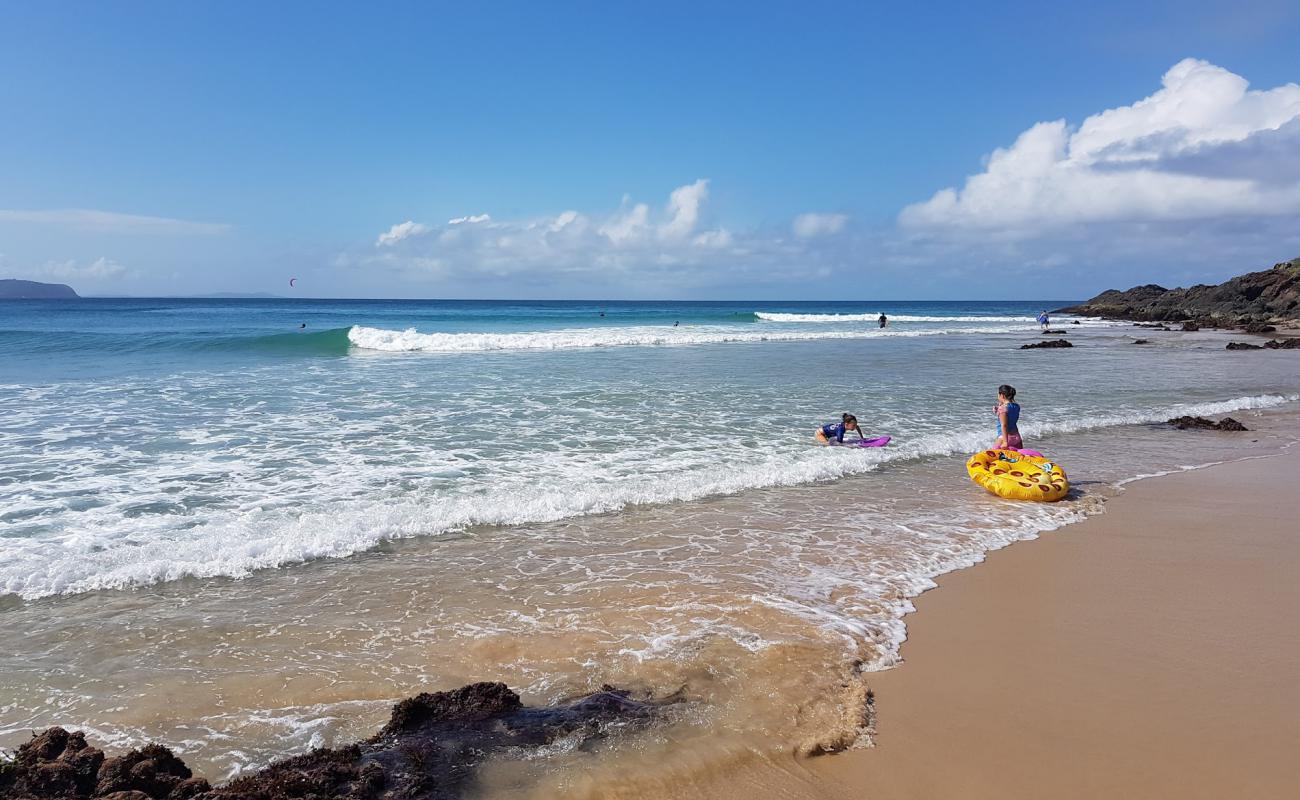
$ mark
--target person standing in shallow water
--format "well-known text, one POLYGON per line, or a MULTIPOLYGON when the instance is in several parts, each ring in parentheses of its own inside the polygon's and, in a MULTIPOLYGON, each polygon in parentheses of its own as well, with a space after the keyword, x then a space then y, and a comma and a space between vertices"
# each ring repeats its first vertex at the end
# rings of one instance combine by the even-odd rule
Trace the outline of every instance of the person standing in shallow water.
POLYGON ((998 403, 994 408, 998 421, 998 436, 994 449, 1019 449, 1023 447, 1023 441, 1018 429, 1018 421, 1020 413, 1020 405, 1015 402, 1016 388, 1005 384, 998 387, 998 403))
POLYGON ((881 313, 878 320, 879 326, 882 329, 886 327, 888 323, 888 319, 884 313, 881 313))

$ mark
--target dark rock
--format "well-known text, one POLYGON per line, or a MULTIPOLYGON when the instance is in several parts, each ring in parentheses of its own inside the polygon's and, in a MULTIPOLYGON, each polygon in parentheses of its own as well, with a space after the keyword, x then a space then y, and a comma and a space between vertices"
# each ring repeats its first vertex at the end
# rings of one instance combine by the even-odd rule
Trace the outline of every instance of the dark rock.
POLYGON ((1191 321, 1186 321, 1181 325, 1181 330, 1187 332, 1194 332, 1200 330, 1200 326, 1198 323, 1191 321))
POLYGON ((1055 334, 1060 335, 1066 333, 1066 331, 1062 330, 1047 329, 1042 331, 1043 334, 1055 334))
POLYGON ((1194 429, 1201 430, 1213 430, 1239 432, 1250 430, 1231 417, 1227 417, 1217 422, 1198 416, 1183 416, 1168 420, 1169 424, 1180 430, 1194 429))
POLYGON ((1300 349, 1300 336, 1281 340, 1270 340, 1261 345, 1241 342, 1231 342, 1226 345, 1226 349, 1231 350, 1259 350, 1263 349, 1278 350, 1283 350, 1300 349))
POLYGON ((1242 331, 1249 334, 1263 334, 1272 333, 1277 330, 1275 326, 1262 323, 1251 323, 1243 326, 1242 331))
POLYGON ((1081 322, 1076 320, 1077 321, 1071 321, 1071 323, 1069 324, 1075 325, 1079 325, 1083 324, 1081 322))
POLYGON ((1133 344, 1142 345, 1149 344, 1151 340, 1138 338, 1134 340, 1133 344))
POLYGON ((1080 305, 1056 310, 1064 313, 1143 321, 1175 321, 1194 320, 1202 327, 1259 323, 1274 319, 1300 319, 1300 259, 1275 264, 1271 269, 1238 276, 1216 286, 1200 285, 1169 290, 1157 285, 1138 286, 1126 291, 1109 290, 1080 305))
POLYGON ((1046 340, 1039 342, 1023 345, 1018 349, 1056 348, 1068 348, 1073 347, 1072 343, 1064 339, 1058 339, 1054 340, 1046 340))
POLYGON ((589 742, 605 737, 614 723, 645 725, 662 718, 664 705, 682 701, 678 695, 660 699, 638 698, 610 687, 564 705, 542 708, 524 708, 517 694, 501 683, 477 683, 448 692, 424 693, 396 704, 388 724, 369 740, 334 749, 323 749, 274 763, 262 770, 213 789, 204 779, 191 777, 190 769, 168 749, 155 743, 116 758, 104 759, 102 752, 85 744, 84 735, 52 727, 21 747, 12 766, 0 771, 0 797, 16 800, 302 800, 378 800, 384 798, 411 800, 448 800, 465 796, 472 789, 478 765, 493 755, 521 748, 536 748, 568 736, 589 742))

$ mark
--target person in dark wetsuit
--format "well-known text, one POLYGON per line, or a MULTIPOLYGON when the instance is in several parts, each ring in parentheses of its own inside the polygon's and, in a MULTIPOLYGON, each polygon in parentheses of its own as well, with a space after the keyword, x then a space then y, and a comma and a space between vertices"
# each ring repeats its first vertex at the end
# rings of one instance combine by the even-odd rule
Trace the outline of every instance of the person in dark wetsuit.
POLYGON ((887 326, 888 322, 887 316, 883 313, 881 313, 878 320, 879 327, 883 329, 887 326))
POLYGON ((861 439, 866 438, 860 428, 855 416, 848 413, 843 413, 840 423, 829 423, 816 430, 815 439, 821 444, 830 444, 832 440, 838 444, 842 444, 846 431, 856 431, 861 439))

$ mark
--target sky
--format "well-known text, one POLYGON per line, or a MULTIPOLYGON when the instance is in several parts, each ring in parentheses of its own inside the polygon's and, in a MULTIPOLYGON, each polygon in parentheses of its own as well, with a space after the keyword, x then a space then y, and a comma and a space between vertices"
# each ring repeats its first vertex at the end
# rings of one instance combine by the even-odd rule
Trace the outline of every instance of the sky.
POLYGON ((15 2, 0 0, 0 276, 69 283, 84 294, 182 295, 212 292, 264 292, 307 297, 739 299, 1074 299, 1136 284, 1214 282, 1300 255, 1300 6, 1293 2, 1102 2, 1051 9, 1040 3, 573 3, 15 2))

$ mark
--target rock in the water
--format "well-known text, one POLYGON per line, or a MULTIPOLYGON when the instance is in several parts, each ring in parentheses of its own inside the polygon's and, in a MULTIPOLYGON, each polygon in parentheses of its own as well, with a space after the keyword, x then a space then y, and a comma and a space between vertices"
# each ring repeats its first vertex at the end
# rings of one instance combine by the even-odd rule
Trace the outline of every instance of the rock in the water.
POLYGON ((1240 432, 1250 430, 1241 423, 1230 417, 1226 417, 1217 422, 1198 416, 1183 416, 1168 420, 1169 424, 1180 430, 1195 429, 1240 432))
POLYGON ((1226 345, 1226 349, 1231 350, 1259 350, 1263 349, 1278 350, 1283 350, 1300 349, 1300 337, 1296 337, 1280 340, 1270 340, 1261 345, 1241 342, 1230 342, 1226 345))
POLYGON ((1134 340, 1133 344, 1142 345, 1149 344, 1151 340, 1139 338, 1134 340))
POLYGON ((1069 324, 1075 325, 1079 325, 1083 324, 1081 322, 1076 320, 1077 321, 1071 321, 1071 323, 1069 324))
POLYGON ((1251 323, 1246 325, 1242 328, 1243 332, 1250 334, 1263 334, 1272 333, 1277 330, 1275 326, 1262 323, 1251 323))
POLYGON ((1067 332, 1063 330, 1053 329, 1042 330, 1042 334, 1054 334, 1061 335, 1067 332))
POLYGON ((1068 348, 1073 347, 1072 343, 1064 339, 1058 339, 1054 340, 1045 340, 1040 342, 1022 345, 1019 349, 1055 348, 1068 348))
POLYGON ((1200 330, 1200 326, 1198 323, 1191 321, 1186 321, 1181 325, 1181 330, 1185 332, 1194 332, 1200 330))
POLYGON ((662 717, 664 705, 681 701, 680 697, 636 699, 628 692, 609 687, 565 705, 542 708, 524 708, 517 694, 501 683, 477 683, 453 691, 421 694, 396 704, 388 724, 369 740, 339 748, 318 750, 273 764, 213 789, 205 779, 191 777, 190 769, 167 748, 156 743, 107 760, 101 751, 86 744, 84 734, 51 727, 18 749, 13 765, 0 771, 0 798, 22 800, 368 800, 399 798, 406 800, 448 800, 465 796, 472 786, 479 763, 497 753, 539 747, 569 736, 584 742, 604 737, 612 724, 648 724, 662 717))

